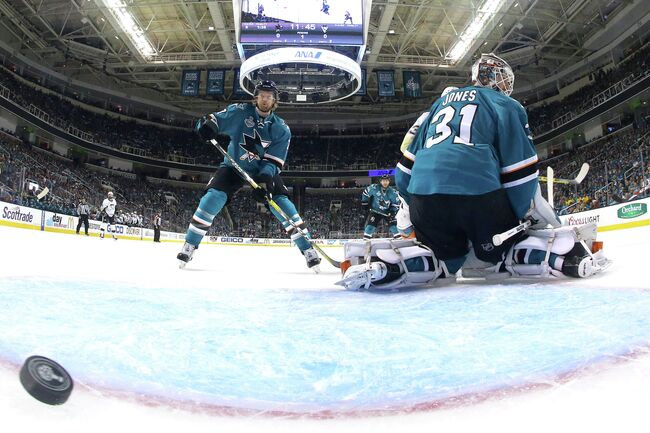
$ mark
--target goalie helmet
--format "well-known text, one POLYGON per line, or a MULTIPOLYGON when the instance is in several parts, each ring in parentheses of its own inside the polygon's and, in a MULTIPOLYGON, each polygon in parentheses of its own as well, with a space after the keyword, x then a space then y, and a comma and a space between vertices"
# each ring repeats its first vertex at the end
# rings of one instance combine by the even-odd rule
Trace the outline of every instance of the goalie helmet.
POLYGON ((481 57, 476 61, 472 67, 472 80, 474 85, 493 89, 501 92, 508 96, 512 93, 514 84, 514 75, 511 67, 504 60, 492 53, 487 54, 481 54, 481 57))

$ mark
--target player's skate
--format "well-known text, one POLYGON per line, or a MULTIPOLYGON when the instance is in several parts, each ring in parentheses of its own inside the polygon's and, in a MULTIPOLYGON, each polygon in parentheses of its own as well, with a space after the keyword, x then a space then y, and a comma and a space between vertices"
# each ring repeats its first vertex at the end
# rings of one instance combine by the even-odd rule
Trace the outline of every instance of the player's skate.
POLYGON ((318 255, 314 248, 310 248, 301 252, 305 256, 307 266, 311 269, 316 273, 320 273, 320 269, 319 265, 322 259, 318 255))
POLYGON ((187 242, 185 242, 180 253, 178 253, 177 258, 179 262, 179 268, 182 269, 185 267, 188 262, 192 260, 193 254, 197 247, 187 242))

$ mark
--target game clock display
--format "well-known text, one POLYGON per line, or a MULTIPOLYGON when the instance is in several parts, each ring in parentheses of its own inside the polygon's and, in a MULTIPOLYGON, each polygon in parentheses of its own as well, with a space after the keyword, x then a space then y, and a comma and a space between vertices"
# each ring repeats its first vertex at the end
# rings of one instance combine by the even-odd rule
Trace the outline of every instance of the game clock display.
POLYGON ((243 0, 242 7, 240 37, 240 43, 259 44, 298 44, 363 45, 363 33, 362 4, 361 0, 259 0, 255 1, 243 0))

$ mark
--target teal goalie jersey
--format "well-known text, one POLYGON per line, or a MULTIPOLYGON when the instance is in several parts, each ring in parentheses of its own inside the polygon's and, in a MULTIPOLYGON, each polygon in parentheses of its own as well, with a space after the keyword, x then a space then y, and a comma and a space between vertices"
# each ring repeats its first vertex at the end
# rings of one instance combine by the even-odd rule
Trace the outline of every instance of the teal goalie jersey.
POLYGON ((463 195, 481 195, 501 188, 505 188, 516 216, 522 218, 529 209, 538 184, 537 156, 532 139, 525 110, 517 101, 492 89, 472 86, 452 91, 435 101, 413 140, 403 154, 396 171, 396 181, 400 193, 408 198, 409 194, 425 195, 438 194, 463 195))

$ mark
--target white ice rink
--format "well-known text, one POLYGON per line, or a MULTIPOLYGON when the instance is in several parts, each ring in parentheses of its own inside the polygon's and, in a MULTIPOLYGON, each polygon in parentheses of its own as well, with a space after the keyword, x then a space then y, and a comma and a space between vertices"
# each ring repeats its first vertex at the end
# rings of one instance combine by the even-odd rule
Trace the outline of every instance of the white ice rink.
MULTIPOLYGON (((181 244, 103 239, 0 227, 0 429, 5 432, 150 432, 295 432, 368 431, 447 432, 462 431, 535 432, 584 431, 595 432, 650 431, 650 280, 647 275, 650 226, 598 234, 614 264, 605 274, 593 279, 494 285, 467 284, 415 292, 388 294, 352 293, 333 285, 340 272, 323 261, 321 274, 312 274, 295 248, 202 245, 185 272, 177 269, 175 256, 181 244), (47 406, 30 397, 20 386, 17 372, 23 360, 33 354, 51 357, 68 369, 76 383, 69 401, 61 406, 47 406)), ((340 260, 342 250, 329 248, 325 250, 340 260)))

